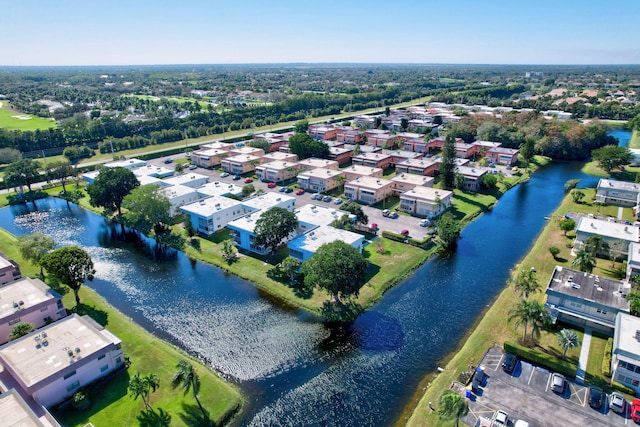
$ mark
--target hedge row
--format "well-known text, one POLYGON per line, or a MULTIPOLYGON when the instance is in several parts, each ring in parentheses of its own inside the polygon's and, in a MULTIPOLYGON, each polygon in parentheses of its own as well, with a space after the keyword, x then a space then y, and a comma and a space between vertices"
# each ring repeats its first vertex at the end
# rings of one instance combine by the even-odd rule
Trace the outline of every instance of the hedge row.
POLYGON ((612 383, 611 381, 611 387, 616 390, 623 393, 628 395, 635 396, 636 394, 635 390, 618 382, 613 381, 612 383))
POLYGON ((572 378, 576 377, 577 371, 577 366, 568 361, 559 359, 553 356, 547 355, 511 342, 504 342, 504 350, 508 353, 514 353, 522 359, 572 378))
POLYGON ((382 231, 382 237, 387 238, 387 239, 409 244, 413 246, 419 247, 423 249, 427 249, 431 247, 433 243, 431 236, 426 236, 423 240, 419 240, 411 238, 407 238, 406 236, 388 231, 382 231))
POLYGON ((605 346, 601 369, 603 375, 607 377, 611 377, 611 362, 612 358, 613 340, 612 338, 608 338, 607 343, 605 346))

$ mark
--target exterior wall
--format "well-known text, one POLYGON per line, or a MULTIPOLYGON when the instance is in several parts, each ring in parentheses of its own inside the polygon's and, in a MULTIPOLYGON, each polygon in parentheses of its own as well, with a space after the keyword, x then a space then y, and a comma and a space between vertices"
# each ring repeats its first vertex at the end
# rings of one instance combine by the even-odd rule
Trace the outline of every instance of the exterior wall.
POLYGON ((429 218, 433 218, 438 216, 451 207, 451 197, 446 197, 440 201, 440 205, 439 208, 435 200, 431 200, 411 197, 406 195, 401 195, 400 200, 400 207, 404 212, 429 218))
POLYGON ((245 214, 246 212, 240 204, 229 207, 214 212, 207 216, 197 214, 190 212, 185 212, 189 215, 190 220, 196 231, 205 235, 211 235, 226 226, 231 221, 245 214))
POLYGON ((374 204, 381 201, 391 195, 393 191, 393 186, 391 183, 381 188, 375 189, 362 187, 353 182, 345 184, 345 190, 344 194, 348 199, 370 204, 374 204))
POLYGON ((7 260, 8 265, 0 269, 0 285, 8 283, 18 279, 21 277, 21 273, 19 269, 14 264, 7 260))
MULTIPOLYGON (((221 164, 223 170, 231 174, 235 174, 239 175, 255 171, 256 167, 260 162, 259 158, 251 156, 251 158, 247 159, 240 159, 232 157, 222 160, 221 164)), ((240 157, 246 157, 245 155, 240 157)))
POLYGON ((219 153, 215 153, 210 150, 197 150, 192 152, 190 158, 192 162, 200 167, 206 168, 210 168, 221 164, 222 159, 228 156, 228 153, 219 150, 215 150, 219 153))
POLYGON ((481 178, 479 177, 472 177, 464 176, 463 189, 464 190, 475 192, 479 191, 481 186, 481 178))
POLYGON ((65 379, 62 373, 50 383, 46 384, 41 387, 34 387, 30 390, 27 390, 37 402, 46 407, 52 406, 71 396, 79 388, 87 385, 99 378, 108 374, 117 368, 121 366, 124 361, 124 356, 120 343, 109 351, 103 352, 104 357, 99 359, 102 355, 97 354, 93 355, 90 360, 82 359, 83 364, 75 369, 75 374, 65 379))
POLYGON ((582 299, 577 299, 570 296, 547 290, 547 299, 545 306, 553 318, 580 327, 590 327, 595 330, 609 335, 613 334, 616 316, 619 311, 612 307, 607 307, 582 299))
POLYGON ((609 189, 601 187, 598 187, 596 195, 596 202, 601 203, 625 207, 632 207, 637 205, 639 192, 632 192, 619 189, 609 189))
POLYGON ((355 164, 371 167, 375 167, 383 169, 387 169, 391 166, 392 160, 391 156, 385 156, 378 159, 374 157, 368 158, 370 157, 364 157, 356 156, 352 158, 352 163, 355 164))
POLYGON ((363 139, 361 133, 357 131, 348 131, 338 130, 336 136, 338 142, 350 143, 354 144, 357 143, 361 143, 363 139))
POLYGON ((613 354, 612 361, 612 380, 632 388, 638 393, 640 393, 640 359, 634 363, 620 360, 613 354))
POLYGON ((488 161, 504 165, 513 165, 517 164, 518 160, 518 156, 519 152, 517 151, 514 153, 508 153, 497 151, 490 150, 485 153, 485 157, 488 161))
POLYGON ((67 314, 60 297, 46 301, 40 304, 32 306, 27 309, 19 310, 13 314, 0 319, 0 344, 4 344, 8 342, 8 336, 15 325, 19 323, 30 323, 34 325, 35 329, 39 329, 51 322, 54 322, 65 317, 67 314))
POLYGON ((297 166, 292 164, 292 168, 281 168, 277 169, 271 168, 267 164, 256 167, 256 174, 260 180, 268 182, 272 181, 277 183, 291 179, 296 177, 300 170, 297 166))
POLYGON ((304 175, 298 175, 298 183, 301 187, 307 191, 320 192, 324 192, 329 191, 342 185, 342 181, 336 180, 335 177, 323 178, 304 175))
POLYGON ((364 171, 355 171, 350 168, 352 167, 348 167, 341 170, 345 173, 346 180, 352 180, 356 179, 361 176, 368 176, 378 178, 382 178, 384 173, 382 169, 376 168, 371 168, 367 170, 371 173, 366 174, 357 172, 366 172, 364 171))

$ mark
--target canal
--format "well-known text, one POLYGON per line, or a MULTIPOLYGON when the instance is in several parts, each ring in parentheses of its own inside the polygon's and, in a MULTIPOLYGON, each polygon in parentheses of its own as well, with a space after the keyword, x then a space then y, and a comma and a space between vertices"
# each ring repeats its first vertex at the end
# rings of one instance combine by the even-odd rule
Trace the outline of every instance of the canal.
POLYGON ((430 260, 410 277, 389 291, 380 302, 350 324, 339 327, 327 325, 305 312, 278 304, 246 282, 205 264, 191 261, 181 253, 162 261, 155 259, 149 241, 125 242, 120 229, 97 215, 54 199, 0 210, 0 226, 17 235, 39 231, 53 237, 59 245, 81 245, 93 256, 97 271, 95 280, 88 284, 118 309, 154 333, 193 353, 244 390, 248 402, 237 425, 303 425, 376 426, 393 424, 423 377, 436 369, 437 362, 455 349, 455 345, 505 285, 510 270, 526 252, 545 223, 545 219, 558 205, 564 195, 563 185, 568 179, 583 178, 580 187, 594 186, 598 179, 580 173, 580 163, 555 163, 536 173, 530 181, 507 192, 495 207, 464 229, 455 256, 430 260))

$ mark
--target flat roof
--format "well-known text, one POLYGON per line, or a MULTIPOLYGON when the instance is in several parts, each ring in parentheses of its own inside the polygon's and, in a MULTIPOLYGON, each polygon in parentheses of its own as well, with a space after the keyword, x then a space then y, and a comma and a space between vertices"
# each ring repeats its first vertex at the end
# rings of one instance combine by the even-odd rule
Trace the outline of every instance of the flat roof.
POLYGON ((205 217, 208 217, 212 215, 216 212, 222 210, 235 207, 241 207, 241 202, 236 200, 218 195, 213 195, 213 196, 180 207, 180 209, 186 212, 191 213, 205 217))
POLYGON ((389 186, 393 185, 392 181, 386 179, 367 176, 361 176, 345 183, 345 186, 357 187, 364 188, 373 189, 377 190, 389 186))
POLYGON ((451 191, 440 189, 436 189, 431 187, 417 186, 412 189, 405 192, 400 195, 401 198, 411 198, 427 200, 432 201, 439 197, 442 201, 446 198, 451 197, 453 193, 451 191))
POLYGON ((24 277, 17 280, 0 286, 0 319, 15 313, 17 311, 22 311, 46 301, 58 298, 61 298, 59 294, 52 290, 43 282, 36 278, 24 277))
POLYGON ((329 226, 320 226, 304 234, 299 235, 287 243, 287 246, 292 249, 296 249, 315 253, 320 246, 339 240, 347 244, 352 245, 364 239, 362 235, 345 230, 336 228, 329 226))
POLYGON ((14 265, 7 259, 2 256, 0 256, 0 269, 12 266, 14 265))
POLYGON ((472 144, 486 147, 493 148, 500 147, 502 144, 503 143, 490 141, 481 140, 477 140, 472 143, 472 144))
POLYGON ((323 168, 316 168, 309 170, 305 171, 298 174, 298 178, 303 177, 307 177, 312 178, 310 177, 323 178, 332 178, 336 176, 343 176, 345 175, 344 171, 340 170, 336 170, 323 168))
POLYGON ((278 192, 267 192, 242 201, 242 205, 257 210, 265 210, 277 206, 281 206, 290 202, 295 202, 296 199, 294 197, 288 196, 278 192))
POLYGON ((395 157, 401 157, 405 159, 418 159, 423 157, 423 153, 420 153, 411 151, 399 150, 395 150, 391 151, 383 150, 382 153, 385 154, 395 157))
POLYGON ((342 144, 340 147, 332 146, 329 147, 330 154, 334 155, 338 155, 346 153, 348 153, 354 151, 348 148, 344 148, 342 144))
POLYGON ((612 189, 628 191, 637 193, 640 192, 640 184, 624 181, 620 181, 601 178, 598 183, 597 188, 612 189))
POLYGON ((23 427, 43 427, 44 425, 19 394, 13 387, 11 389, 1 394, 0 395, 0 413, 2 417, 2 424, 6 426, 23 427))
POLYGON ((237 163, 245 163, 255 161, 260 161, 260 157, 252 155, 244 154, 240 154, 232 156, 222 159, 222 162, 237 163))
POLYGON ((111 167, 109 168, 118 167, 123 167, 129 169, 137 168, 146 165, 147 163, 146 161, 134 158, 132 159, 128 159, 116 161, 111 162, 104 164, 104 167, 111 167))
POLYGON ((335 220, 340 218, 345 214, 352 218, 356 216, 346 211, 345 211, 322 205, 307 204, 294 211, 299 221, 305 223, 319 226, 324 225, 328 225, 335 220))
POLYGON ((211 157, 215 156, 226 155, 228 154, 228 150, 218 149, 220 148, 210 148, 206 149, 202 149, 194 151, 190 154, 205 157, 211 157))
POLYGON ((133 169, 132 171, 137 177, 144 176, 153 176, 153 177, 174 175, 174 170, 159 166, 150 165, 146 165, 141 167, 133 169))
POLYGON ((234 144, 230 143, 224 143, 215 141, 213 142, 208 142, 204 144, 200 145, 200 148, 205 150, 212 149, 217 149, 227 151, 232 150, 230 149, 235 148, 234 144))
POLYGON ((456 169, 457 172, 465 176, 473 177, 478 178, 487 173, 487 171, 488 170, 479 168, 463 166, 457 166, 456 169))
POLYGON ((345 172, 357 174, 365 176, 376 174, 383 174, 383 169, 375 167, 360 165, 355 164, 342 169, 341 170, 345 172))
POLYGON ((630 289, 629 285, 625 285, 623 282, 559 266, 556 266, 549 281, 547 289, 554 292, 591 302, 623 311, 629 311, 629 303, 626 299, 626 295, 630 289))
POLYGON ((435 159, 428 159, 422 158, 418 159, 412 158, 413 159, 409 159, 403 160, 403 161, 396 164, 396 166, 402 166, 415 167, 426 168, 438 163, 435 159))
POLYGON ((618 349, 637 356, 640 356, 640 338, 638 335, 638 331, 640 331, 640 318, 624 313, 618 313, 616 320, 614 351, 618 349))
POLYGON ((38 330, 8 343, 0 347, 0 356, 28 388, 52 376, 80 360, 89 357, 112 344, 120 343, 119 339, 104 329, 99 330, 94 326, 95 322, 83 317, 72 314, 38 330))
POLYGON ((353 157, 353 159, 368 160, 375 160, 377 161, 386 159, 391 158, 391 155, 383 153, 384 152, 362 152, 356 156, 353 157))
POLYGON ((228 223, 227 227, 253 233, 256 225, 256 221, 265 211, 261 211, 259 212, 255 212, 233 220, 228 223))
POLYGON ((299 165, 312 167, 313 168, 318 168, 322 167, 325 168, 332 167, 338 169, 338 162, 334 160, 315 158, 307 158, 298 162, 299 165))
POLYGON ((260 156, 264 155, 264 150, 260 148, 253 147, 247 146, 242 146, 244 147, 234 148, 233 149, 229 151, 238 155, 251 155, 260 156))
POLYGON ((581 216, 576 227, 577 232, 581 232, 587 234, 597 234, 606 237, 633 242, 638 242, 640 239, 640 227, 632 225, 628 225, 612 221, 595 218, 591 218, 587 216, 581 216))
POLYGON ((136 176, 136 177, 139 182, 141 186, 148 185, 159 185, 163 186, 166 184, 161 179, 147 175, 138 175, 140 176, 136 176))
POLYGON ((631 242, 629 245, 628 254, 628 263, 640 263, 640 243, 635 242, 631 242))
POLYGON ((168 187, 164 187, 161 192, 170 199, 187 195, 197 193, 195 188, 179 185, 173 185, 168 187))
POLYGON ((206 196, 212 196, 216 195, 223 196, 228 194, 232 194, 237 195, 242 193, 242 187, 238 186, 234 184, 229 184, 222 182, 214 181, 216 182, 209 182, 195 189, 200 194, 206 196))
POLYGON ((256 167, 256 169, 262 169, 283 170, 292 167, 299 169, 297 162, 293 161, 288 161, 274 160, 276 161, 271 161, 267 163, 264 163, 256 167))
POLYGON ((271 162, 274 161, 287 161, 296 162, 298 158, 297 154, 290 153, 286 153, 277 151, 275 152, 271 152, 266 154, 262 157, 263 161, 271 162))
POLYGON ((434 179, 433 177, 408 173, 402 173, 399 175, 397 175, 390 179, 393 182, 399 182, 417 185, 428 186, 432 186, 434 179))
POLYGON ((203 181, 207 182, 209 180, 209 176, 196 173, 188 173, 179 175, 163 180, 165 183, 169 183, 173 185, 178 185, 182 184, 185 185, 191 182, 198 181, 203 181))
POLYGON ((499 147, 493 147, 488 149, 487 151, 490 152, 495 152, 499 154, 505 154, 514 155, 520 152, 519 151, 518 149, 502 147, 497 146, 499 147))

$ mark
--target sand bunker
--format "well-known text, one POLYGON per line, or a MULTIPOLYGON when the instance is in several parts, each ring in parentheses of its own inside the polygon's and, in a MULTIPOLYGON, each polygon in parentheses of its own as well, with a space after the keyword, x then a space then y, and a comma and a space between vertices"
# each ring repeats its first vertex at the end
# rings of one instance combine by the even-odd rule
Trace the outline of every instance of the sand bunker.
POLYGON ((26 115, 15 115, 10 117, 15 118, 16 118, 20 120, 29 120, 33 117, 26 115))

